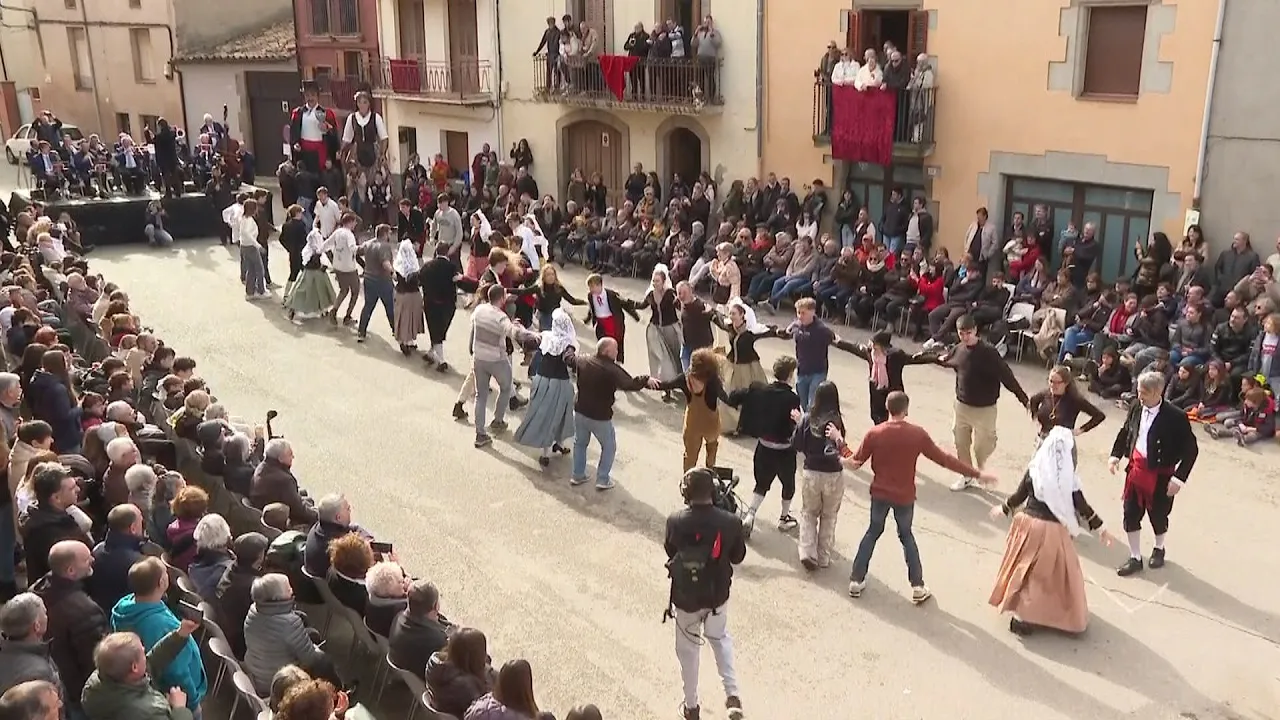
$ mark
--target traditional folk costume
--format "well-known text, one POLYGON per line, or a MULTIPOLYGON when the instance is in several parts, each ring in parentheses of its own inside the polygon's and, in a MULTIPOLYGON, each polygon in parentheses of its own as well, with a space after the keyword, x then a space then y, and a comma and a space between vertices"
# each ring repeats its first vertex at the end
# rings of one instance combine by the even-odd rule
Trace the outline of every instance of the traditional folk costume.
POLYGON ((660 293, 651 283, 639 306, 651 309, 651 317, 646 332, 650 376, 664 383, 672 380, 681 374, 681 339, 680 318, 676 295, 667 266, 660 264, 654 268, 654 274, 662 274, 665 279, 665 286, 660 293))
POLYGON ((543 333, 539 347, 540 359, 532 375, 529 403, 522 422, 514 436, 515 442, 525 446, 541 449, 540 464, 546 468, 552 451, 567 455, 569 451, 562 443, 574 436, 574 413, 575 391, 566 358, 578 351, 578 341, 571 316, 565 310, 557 308, 551 314, 551 328, 543 333))
POLYGON ((869 366, 868 388, 870 404, 870 416, 873 423, 877 425, 884 423, 890 418, 886 405, 888 395, 895 391, 904 391, 903 370, 906 366, 913 365, 933 364, 935 360, 930 356, 912 355, 899 348, 887 344, 881 352, 874 343, 860 345, 841 340, 834 345, 839 349, 846 351, 867 362, 869 366))
POLYGON ((385 122, 379 114, 371 110, 368 114, 363 114, 357 111, 348 116, 343 129, 342 145, 352 149, 357 168, 372 181, 372 171, 380 161, 379 144, 389 139, 385 122))
POLYGON ((625 321, 624 312, 637 321, 640 319, 635 310, 635 305, 632 301, 624 299, 611 289, 604 288, 598 293, 590 293, 588 297, 589 309, 588 322, 594 326, 597 339, 608 337, 614 339, 618 346, 617 364, 623 364, 625 354, 625 321))
MULTIPOLYGON (((315 104, 306 103, 293 109, 290 116, 290 137, 300 155, 294 162, 304 163, 314 172, 320 173, 325 170, 325 162, 336 157, 338 144, 336 115, 332 109, 315 104)), ((318 87, 312 82, 304 83, 304 92, 318 91, 318 87)))
POLYGON ((1074 458, 1075 440, 1071 429, 1059 426, 1052 429, 1040 445, 1018 487, 1001 507, 1006 516, 1025 503, 1024 509, 1013 516, 1003 559, 988 603, 1002 611, 1012 613, 1010 631, 1025 635, 1037 627, 1047 627, 1070 633, 1081 633, 1087 628, 1088 614, 1084 577, 1073 539, 1082 532, 1081 520, 1089 531, 1099 531, 1104 523, 1084 498, 1074 458))
MULTIPOLYGON (((713 316, 713 320, 728 336, 727 361, 723 364, 726 392, 732 395, 737 391, 748 389, 754 383, 768 384, 769 380, 760 362, 760 358, 755 346, 757 340, 764 337, 777 337, 777 330, 758 321, 755 312, 736 297, 729 300, 728 307, 739 307, 743 312, 745 319, 742 327, 734 327, 732 322, 719 315, 713 316)), ((739 433, 739 411, 722 402, 718 408, 722 430, 734 434, 739 433)))
POLYGON ((514 231, 521 242, 520 252, 525 257, 529 267, 535 274, 541 270, 541 264, 549 260, 548 251, 548 242, 534 214, 531 213, 525 216, 524 223, 514 231))
POLYGON ((422 268, 412 239, 406 238, 399 242, 393 264, 395 287, 395 299, 393 303, 393 328, 395 337, 400 346, 402 353, 409 354, 409 350, 416 347, 417 337, 425 332, 424 311, 424 302, 418 274, 422 268))
POLYGON ((1123 499, 1123 520, 1131 555, 1130 559, 1116 571, 1122 577, 1140 572, 1143 567, 1141 548, 1141 522, 1144 515, 1150 520, 1155 537, 1155 544, 1150 560, 1150 568, 1163 567, 1165 560, 1164 542, 1174 499, 1168 492, 1171 484, 1181 488, 1187 481, 1198 454, 1196 437, 1185 414, 1167 401, 1162 400, 1158 405, 1149 408, 1139 401, 1134 403, 1115 439, 1110 455, 1113 460, 1127 460, 1123 499))
POLYGON ((464 274, 472 280, 478 280, 488 268, 489 254, 492 248, 490 239, 494 232, 487 217, 481 212, 472 214, 472 228, 470 238, 469 254, 464 274))
POLYGON ((324 238, 320 230, 316 228, 311 230, 306 237, 306 243, 301 252, 303 267, 296 281, 291 284, 284 297, 284 306, 288 309, 291 319, 298 321, 322 316, 333 310, 336 302, 336 294, 327 272, 322 263, 324 238))

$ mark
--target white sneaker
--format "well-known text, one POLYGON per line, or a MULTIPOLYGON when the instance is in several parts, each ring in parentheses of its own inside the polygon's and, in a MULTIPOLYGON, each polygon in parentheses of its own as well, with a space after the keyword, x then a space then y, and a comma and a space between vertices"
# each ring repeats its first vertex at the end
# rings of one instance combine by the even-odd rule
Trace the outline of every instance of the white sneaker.
POLYGON ((972 477, 961 477, 950 486, 950 491, 959 492, 974 487, 978 485, 977 479, 972 477))
POLYGON ((851 581, 849 584, 848 593, 851 598, 859 598, 866 586, 865 581, 861 582, 855 581, 851 581))
POLYGON ((911 600, 913 603, 918 605, 928 600, 932 597, 931 591, 924 585, 913 587, 911 600))
POLYGON ((938 341, 932 338, 926 340, 922 347, 922 348, 926 350, 930 350, 935 348, 942 344, 938 341))

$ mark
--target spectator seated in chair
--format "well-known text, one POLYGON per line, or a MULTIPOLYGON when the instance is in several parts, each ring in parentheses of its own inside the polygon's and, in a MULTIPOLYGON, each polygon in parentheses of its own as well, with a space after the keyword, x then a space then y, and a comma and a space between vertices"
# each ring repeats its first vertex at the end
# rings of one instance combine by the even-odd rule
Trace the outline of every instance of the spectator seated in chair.
POLYGON ((231 530, 226 520, 220 514, 208 514, 201 518, 195 527, 194 537, 196 544, 196 553, 188 568, 188 573, 200 597, 208 601, 215 599, 218 585, 224 575, 233 564, 235 559, 230 547, 232 540, 231 530))
POLYGON ((368 590, 368 599, 364 613, 365 621, 369 629, 383 637, 389 637, 395 617, 407 607, 407 596, 411 579, 407 577, 402 567, 396 562, 385 560, 373 565, 366 574, 366 586, 368 590))
POLYGON ((450 635, 456 628, 440 612, 440 592, 432 583, 421 579, 412 581, 409 587, 406 607, 394 618, 389 637, 389 659, 398 667, 423 678, 431 656, 444 648, 450 635))
POLYGON ((244 624, 253 601, 251 593, 253 582, 264 574, 263 568, 269 543, 267 538, 261 533, 251 532, 239 536, 233 541, 234 561, 226 570, 219 581, 211 604, 215 609, 217 621, 226 634, 228 642, 237 658, 243 658, 245 653, 244 624))

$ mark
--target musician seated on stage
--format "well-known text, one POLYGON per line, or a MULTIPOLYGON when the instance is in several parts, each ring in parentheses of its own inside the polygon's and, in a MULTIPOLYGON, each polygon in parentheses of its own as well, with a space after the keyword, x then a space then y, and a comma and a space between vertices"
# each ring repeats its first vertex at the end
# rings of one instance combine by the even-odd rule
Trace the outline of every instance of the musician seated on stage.
POLYGON ((192 157, 191 170, 195 184, 200 188, 206 187, 212 178, 212 170, 214 166, 220 164, 221 160, 208 134, 201 134, 198 139, 198 145, 192 157))
POLYGON ((141 148, 135 146, 131 137, 125 133, 121 133, 117 151, 114 158, 114 167, 127 193, 131 195, 142 195, 146 189, 150 175, 148 158, 141 148))
POLYGON ((50 142, 40 139, 36 151, 29 156, 29 163, 38 189, 43 191, 46 198, 50 198, 57 194, 64 192, 66 184, 65 171, 65 166, 61 157, 51 149, 50 142))

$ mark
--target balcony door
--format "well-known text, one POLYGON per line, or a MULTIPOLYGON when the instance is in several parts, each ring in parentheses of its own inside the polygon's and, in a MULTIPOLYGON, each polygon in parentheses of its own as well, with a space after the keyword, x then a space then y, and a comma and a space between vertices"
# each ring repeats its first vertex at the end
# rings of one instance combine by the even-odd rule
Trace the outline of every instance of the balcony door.
POLYGON ((400 59, 406 59, 425 60, 426 50, 424 0, 398 0, 397 12, 398 18, 398 48, 400 59))
POLYGON ((475 0, 447 0, 450 73, 450 92, 464 95, 477 93, 480 88, 479 63, 478 32, 475 0))
MULTIPOLYGON (((703 17, 701 0, 661 0, 662 14, 661 21, 674 20, 683 30, 687 42, 691 42, 694 31, 701 24, 703 17)), ((686 49, 686 55, 691 53, 686 49)))

